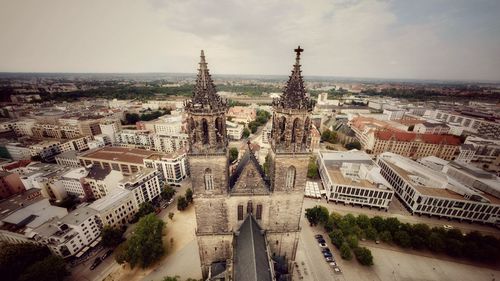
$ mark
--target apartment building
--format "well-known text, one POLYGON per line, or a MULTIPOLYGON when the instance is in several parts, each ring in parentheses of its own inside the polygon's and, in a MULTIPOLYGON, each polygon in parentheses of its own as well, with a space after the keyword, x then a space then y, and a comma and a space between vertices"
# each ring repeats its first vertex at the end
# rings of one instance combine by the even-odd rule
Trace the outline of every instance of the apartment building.
POLYGON ((160 173, 155 169, 149 168, 145 168, 145 169, 125 177, 119 182, 119 187, 132 192, 134 198, 135 206, 138 210, 140 204, 146 202, 150 202, 157 198, 160 195, 162 188, 160 184, 160 173))
POLYGON ((61 175, 60 180, 67 194, 73 196, 77 197, 81 199, 84 199, 91 196, 89 189, 86 190, 84 179, 89 173, 88 169, 81 167, 77 167, 75 168, 71 168, 65 173, 61 175))
POLYGON ((93 198, 98 199, 102 198, 111 193, 118 188, 118 184, 124 177, 120 171, 112 170, 109 168, 103 168, 99 165, 93 165, 90 169, 87 175, 84 180, 90 190, 92 194, 93 198))
POLYGON ((413 131, 417 133, 424 134, 449 134, 450 132, 450 128, 448 125, 438 122, 431 122, 427 121, 427 122, 420 123, 415 125, 413 131))
POLYGON ((118 228, 128 223, 133 220, 134 216, 138 211, 137 205, 134 201, 133 193, 129 190, 118 188, 109 194, 95 201, 87 207, 95 210, 98 213, 103 226, 109 226, 118 228))
POLYGON ((381 174, 392 186, 397 196, 413 214, 433 216, 476 222, 481 222, 496 225, 500 224, 500 202, 499 197, 500 181, 492 175, 486 176, 480 171, 459 163, 453 162, 444 166, 442 171, 431 169, 409 158, 389 152, 384 152, 377 157, 377 162, 381 169, 381 174))
POLYGON ((57 164, 60 165, 70 167, 80 167, 80 164, 77 158, 78 152, 74 150, 70 150, 59 154, 54 157, 57 164))
POLYGON ((187 141, 188 137, 187 134, 179 133, 173 133, 168 135, 161 133, 152 133, 148 130, 122 130, 117 136, 116 146, 121 146, 126 147, 147 149, 154 150, 160 152, 170 153, 187 146, 187 141))
POLYGON ((415 159, 433 155, 446 160, 452 160, 460 145, 460 140, 458 137, 449 135, 419 134, 411 132, 406 132, 386 130, 384 131, 378 131, 374 132, 374 143, 372 153, 376 155, 386 152, 391 152, 415 159))
POLYGON ((16 194, 22 193, 22 192, 26 190, 21 180, 19 175, 16 173, 9 172, 5 171, 0 171, 0 199, 4 199, 16 194))
POLYGON ((189 175, 188 160, 185 152, 181 150, 177 151, 178 152, 167 154, 156 154, 144 159, 144 164, 146 168, 152 168, 157 170, 160 174, 161 178, 167 182, 168 184, 177 185, 189 175))
POLYGON ((83 153, 77 157, 81 166, 98 165, 103 168, 107 168, 121 172, 127 175, 137 172, 144 167, 143 159, 147 158, 157 153, 158 152, 141 149, 120 147, 104 147, 88 151, 83 153))
POLYGON ((500 139, 500 123, 497 121, 491 116, 490 115, 478 112, 464 111, 460 112, 456 112, 440 110, 436 110, 433 116, 438 120, 453 124, 457 124, 464 127, 467 131, 478 134, 480 136, 489 138, 494 139, 500 139))
POLYGON ((256 113, 256 109, 250 107, 242 106, 233 106, 235 107, 230 107, 226 115, 227 117, 231 119, 231 122, 240 123, 248 123, 255 120, 257 116, 256 113))
POLYGON ((116 137, 118 133, 122 130, 122 128, 120 120, 116 119, 106 119, 101 121, 99 125, 101 133, 109 137, 109 138, 111 142, 112 143, 116 142, 116 137))
POLYGON ((393 198, 394 192, 391 186, 380 174, 380 169, 371 158, 369 155, 364 152, 355 150, 344 152, 336 152, 324 151, 318 153, 317 161, 320 174, 328 201, 332 202, 356 205, 360 206, 375 207, 382 210, 387 210, 393 198))
POLYGON ((73 257, 71 256, 79 257, 85 252, 92 243, 96 244, 101 233, 102 225, 96 210, 88 207, 82 207, 73 211, 62 218, 53 218, 34 230, 35 235, 33 239, 47 245, 51 252, 64 258, 73 257))
POLYGON ((402 109, 390 109, 388 108, 383 110, 383 114, 387 115, 389 120, 399 120, 403 118, 405 114, 406 110, 402 109))
POLYGON ((140 130, 147 130, 154 133, 162 135, 178 134, 182 132, 182 115, 165 115, 151 121, 141 121, 136 123, 137 129, 140 130))
POLYGON ((234 122, 228 121, 226 121, 226 126, 228 138, 232 140, 239 140, 242 138, 243 134, 244 126, 240 124, 234 122))

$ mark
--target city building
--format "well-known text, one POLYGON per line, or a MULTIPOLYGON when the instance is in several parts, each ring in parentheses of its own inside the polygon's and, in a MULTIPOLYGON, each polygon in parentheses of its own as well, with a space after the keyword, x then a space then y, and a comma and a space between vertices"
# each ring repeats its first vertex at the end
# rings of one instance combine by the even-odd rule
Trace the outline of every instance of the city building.
POLYGON ((119 171, 113 170, 109 168, 103 168, 99 165, 93 165, 90 169, 85 179, 85 182, 89 187, 91 191, 93 198, 98 199, 102 198, 109 194, 114 190, 118 188, 119 183, 123 178, 123 174, 119 171))
POLYGON ((229 121, 226 121, 226 126, 227 130, 228 138, 232 140, 239 140, 242 138, 243 134, 244 126, 240 124, 229 121))
POLYGON ((384 108, 383 110, 383 114, 387 115, 389 120, 396 120, 403 119, 403 118, 405 114, 406 110, 402 109, 396 109, 388 108, 384 108))
POLYGON ((381 174, 392 186, 397 196, 412 214, 435 216, 444 218, 487 223, 495 225, 500 224, 500 180, 494 176, 468 166, 464 163, 452 162, 443 166, 443 170, 435 170, 401 155, 386 152, 377 156, 377 162, 381 169, 381 174))
POLYGON ((119 182, 118 186, 121 188, 132 192, 136 208, 138 209, 140 205, 145 202, 150 202, 157 198, 160 194, 163 187, 160 184, 160 173, 156 169, 146 168, 142 170, 125 177, 119 182))
POLYGON ((33 230, 34 234, 33 239, 47 245, 51 252, 64 258, 73 257, 79 257, 85 253, 89 248, 89 246, 96 245, 100 237, 102 225, 97 212, 93 209, 88 207, 81 207, 61 218, 55 217, 33 230))
POLYGON ((248 123, 255 120, 257 116, 256 115, 256 111, 254 108, 243 106, 235 106, 229 108, 227 113, 227 117, 229 118, 231 122, 240 123, 248 123))
POLYGON ((89 170, 83 167, 71 167, 69 171, 61 175, 60 181, 61 181, 63 186, 65 190, 68 195, 74 196, 82 200, 92 196, 90 189, 86 189, 84 179, 88 174, 89 170))
POLYGON ((141 149, 118 147, 103 147, 94 150, 90 150, 81 154, 77 157, 82 167, 83 166, 88 166, 92 164, 99 165, 103 168, 108 168, 119 171, 127 175, 137 172, 144 167, 143 159, 147 158, 157 153, 158 152, 141 149))
POLYGON ((189 175, 189 171, 187 157, 185 151, 180 150, 175 153, 165 154, 156 154, 148 157, 144 159, 144 166, 147 168, 151 168, 155 169, 159 172, 162 179, 166 181, 166 183, 174 185, 178 185, 189 175))
POLYGON ((121 131, 122 128, 120 120, 114 119, 106 119, 101 121, 99 125, 101 133, 102 134, 107 135, 110 140, 113 144, 116 140, 116 136, 119 131, 121 131))
POLYGON ((70 167, 80 167, 80 164, 77 158, 78 152, 75 150, 69 150, 71 151, 64 152, 55 156, 55 160, 58 165, 60 165, 70 167))
POLYGON ((469 132, 474 133, 482 137, 494 139, 500 139, 500 123, 494 120, 496 119, 492 115, 479 112, 475 112, 469 111, 464 110, 460 112, 448 111, 440 110, 436 110, 433 115, 437 120, 439 120, 456 125, 459 125, 465 127, 465 130, 469 132))
POLYGON ((125 189, 117 188, 110 193, 103 197, 95 201, 87 207, 95 210, 98 214, 103 226, 109 226, 118 228, 128 223, 133 220, 134 216, 138 211, 137 205, 134 201, 133 195, 131 191, 125 189))
POLYGON ((9 172, 5 171, 0 171, 0 199, 4 199, 9 197, 13 195, 21 193, 25 191, 25 188, 21 180, 20 176, 16 173, 9 172))
POLYGON ((449 134, 450 130, 449 126, 440 122, 431 122, 427 121, 427 122, 420 123, 415 125, 413 131, 417 133, 426 134, 449 134))
POLYGON ((371 207, 387 210, 393 198, 394 191, 390 185, 380 174, 380 169, 375 163, 370 156, 364 152, 355 150, 344 152, 319 152, 317 160, 320 174, 326 193, 327 199, 332 202, 371 207))

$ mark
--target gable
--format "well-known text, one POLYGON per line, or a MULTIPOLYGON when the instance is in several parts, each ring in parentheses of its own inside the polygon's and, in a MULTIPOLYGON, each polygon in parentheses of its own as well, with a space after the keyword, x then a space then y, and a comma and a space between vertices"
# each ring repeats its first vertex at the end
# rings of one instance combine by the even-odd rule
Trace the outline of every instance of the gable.
POLYGON ((244 156, 243 156, 230 179, 230 186, 231 192, 240 193, 269 193, 269 186, 265 177, 265 175, 257 161, 254 156, 250 152, 246 152, 244 156))

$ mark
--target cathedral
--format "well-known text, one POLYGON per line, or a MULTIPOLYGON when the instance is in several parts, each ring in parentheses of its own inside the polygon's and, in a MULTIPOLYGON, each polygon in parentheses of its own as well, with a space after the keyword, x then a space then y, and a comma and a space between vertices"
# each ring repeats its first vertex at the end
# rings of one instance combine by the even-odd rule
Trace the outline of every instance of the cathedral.
POLYGON ((313 103, 306 94, 301 73, 300 57, 303 50, 299 47, 295 49, 296 59, 292 72, 280 98, 273 100, 272 132, 269 173, 266 175, 249 147, 231 172, 229 168, 228 144, 226 125, 227 102, 218 95, 202 50, 196 82, 192 98, 185 103, 189 141, 189 158, 197 226, 196 233, 203 275, 210 280, 287 280, 286 271, 290 271, 296 254, 299 237, 301 213, 309 158, 311 154, 310 145, 311 120, 309 115, 313 108, 313 103))

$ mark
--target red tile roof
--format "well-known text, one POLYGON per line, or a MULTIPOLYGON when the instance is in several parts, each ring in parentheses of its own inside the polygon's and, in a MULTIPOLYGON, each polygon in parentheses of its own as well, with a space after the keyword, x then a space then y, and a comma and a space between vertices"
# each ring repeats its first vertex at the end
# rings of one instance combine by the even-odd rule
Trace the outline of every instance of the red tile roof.
POLYGON ((402 141, 406 142, 419 141, 419 140, 425 143, 438 144, 460 145, 460 140, 458 137, 450 135, 428 134, 419 134, 410 132, 394 131, 388 130, 379 131, 375 132, 375 138, 383 140, 389 140, 393 139, 397 141, 402 141))

